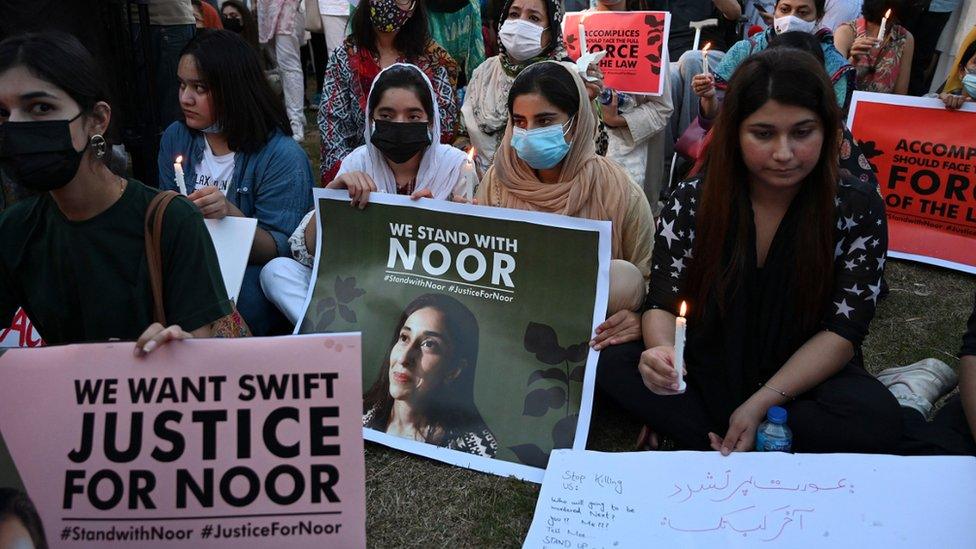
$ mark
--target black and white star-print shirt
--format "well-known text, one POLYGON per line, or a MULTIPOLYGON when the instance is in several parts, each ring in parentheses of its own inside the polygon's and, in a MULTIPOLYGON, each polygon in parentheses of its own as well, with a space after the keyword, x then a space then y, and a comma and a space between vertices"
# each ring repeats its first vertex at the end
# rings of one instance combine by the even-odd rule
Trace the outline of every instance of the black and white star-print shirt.
MULTIPOLYGON (((858 347, 866 336, 877 305, 886 258, 888 241, 884 202, 875 185, 854 179, 841 179, 835 201, 834 291, 823 320, 822 328, 837 333, 858 347)), ((693 247, 695 236, 695 217, 702 179, 698 177, 680 183, 662 211, 657 223, 649 292, 644 308, 661 308, 674 313, 683 296, 685 278, 693 258, 693 247)))

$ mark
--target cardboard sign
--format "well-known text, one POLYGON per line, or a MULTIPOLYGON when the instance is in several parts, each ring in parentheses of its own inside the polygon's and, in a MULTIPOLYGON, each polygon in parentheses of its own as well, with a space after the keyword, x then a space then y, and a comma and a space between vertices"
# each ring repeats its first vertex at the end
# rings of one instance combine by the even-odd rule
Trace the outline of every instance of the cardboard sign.
POLYGON ((26 491, 38 509, 51 547, 86 547, 137 546, 197 548, 365 546, 364 458, 361 427, 360 339, 358 334, 298 337, 190 340, 166 344, 146 357, 134 358, 132 342, 8 350, 0 355, 0 430, 26 491))
POLYGON ((22 309, 18 309, 14 316, 11 326, 0 330, 0 348, 26 348, 39 347, 45 344, 33 324, 22 309))
POLYGON ((229 216, 219 220, 213 219, 204 219, 205 224, 215 247, 222 276, 228 296, 232 300, 237 302, 251 250, 257 226, 257 220, 253 218, 237 217, 229 216))
POLYGON ((563 31, 569 56, 575 61, 581 56, 580 27, 585 28, 586 48, 588 53, 606 52, 599 65, 604 75, 605 86, 619 92, 659 96, 663 94, 667 69, 667 45, 671 14, 667 12, 633 11, 629 12, 580 12, 568 13, 565 18, 563 31))
POLYGON ((605 319, 610 257, 610 223, 532 212, 373 193, 366 209, 351 208, 347 191, 315 189, 319 242, 312 286, 298 330, 302 333, 357 330, 363 332, 363 423, 366 439, 461 466, 539 482, 552 448, 585 448, 598 354, 587 345, 596 327, 605 319))
POLYGON ((976 501, 976 457, 902 457, 886 455, 836 454, 735 453, 725 458, 717 452, 662 452, 610 453, 554 450, 537 503, 534 518, 524 548, 613 548, 658 546, 663 547, 738 548, 971 547, 976 529, 971 517, 976 501))
POLYGON ((976 274, 976 130, 976 105, 967 102, 961 111, 948 111, 938 98, 920 98, 856 91, 853 96, 848 125, 878 177, 887 210, 889 237, 889 256, 913 260, 976 274))

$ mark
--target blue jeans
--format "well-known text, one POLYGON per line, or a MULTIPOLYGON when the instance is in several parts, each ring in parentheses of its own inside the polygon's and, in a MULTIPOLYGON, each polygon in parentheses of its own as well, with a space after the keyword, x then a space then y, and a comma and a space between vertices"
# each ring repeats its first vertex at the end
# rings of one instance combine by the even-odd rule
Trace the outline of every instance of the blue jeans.
POLYGON ((246 269, 238 299, 237 306, 238 310, 248 325, 253 335, 258 337, 290 333, 291 325, 274 304, 267 299, 260 285, 260 273, 263 266, 259 265, 249 265, 246 269))

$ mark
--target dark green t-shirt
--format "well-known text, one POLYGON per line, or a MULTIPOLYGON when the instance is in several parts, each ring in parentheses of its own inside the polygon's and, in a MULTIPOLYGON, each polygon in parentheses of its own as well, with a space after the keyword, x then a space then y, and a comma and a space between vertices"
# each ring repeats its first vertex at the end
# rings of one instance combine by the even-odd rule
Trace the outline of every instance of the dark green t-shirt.
MULTIPOLYGON (((103 341, 111 339, 134 340, 152 323, 153 302, 145 250, 144 231, 145 217, 149 204, 158 191, 130 179, 122 197, 105 211, 88 220, 77 222, 66 219, 48 193, 21 201, 0 214, 0 325, 8 326, 18 306, 22 306, 47 344, 58 344, 103 341)), ((162 233, 164 304, 168 324, 177 324, 189 332, 230 314, 231 309, 212 242, 199 211, 183 197, 171 202, 165 213, 162 233)))

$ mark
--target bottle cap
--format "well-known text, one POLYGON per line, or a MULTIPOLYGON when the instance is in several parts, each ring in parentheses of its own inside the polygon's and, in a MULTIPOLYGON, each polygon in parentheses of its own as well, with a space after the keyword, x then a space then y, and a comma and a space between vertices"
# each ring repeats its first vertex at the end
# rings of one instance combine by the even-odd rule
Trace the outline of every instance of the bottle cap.
POLYGON ((773 423, 778 424, 785 424, 787 420, 787 411, 783 408, 779 406, 772 406, 767 413, 767 420, 773 423))

